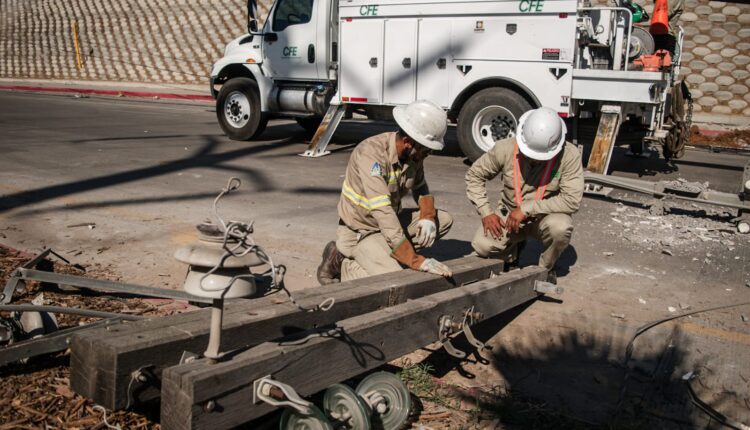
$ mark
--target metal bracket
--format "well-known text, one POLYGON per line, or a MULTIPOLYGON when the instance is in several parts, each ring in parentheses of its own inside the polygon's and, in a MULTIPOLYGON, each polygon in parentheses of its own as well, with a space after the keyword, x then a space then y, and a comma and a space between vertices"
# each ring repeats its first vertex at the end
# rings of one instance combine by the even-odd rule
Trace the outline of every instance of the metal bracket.
POLYGON ((447 337, 443 340, 441 340, 442 345, 448 354, 454 357, 461 359, 465 359, 467 355, 466 353, 458 349, 452 345, 450 338, 447 337))
POLYGON ((51 248, 45 248, 38 254, 14 271, 8 280, 2 293, 0 293, 0 304, 9 304, 12 300, 13 293, 18 289, 19 284, 23 284, 25 285, 23 273, 23 269, 33 269, 50 254, 52 254, 56 256, 66 263, 69 263, 69 261, 53 251, 51 248))
POLYGON ((253 382, 253 403, 256 404, 263 402, 267 403, 273 406, 292 408, 304 415, 312 415, 312 410, 314 404, 301 398, 292 387, 279 381, 273 380, 270 374, 253 382))
POLYGON ((443 315, 439 321, 439 339, 442 345, 448 354, 459 359, 465 359, 467 355, 466 353, 458 349, 452 345, 449 335, 453 333, 457 327, 457 326, 448 315, 443 315))
POLYGON ((610 187, 606 187, 596 184, 588 183, 584 183, 584 193, 588 195, 595 195, 604 197, 608 197, 614 189, 610 187))
POLYGON ((467 340, 471 345, 480 350, 487 348, 487 346, 476 338, 473 333, 470 326, 475 323, 475 319, 474 306, 473 306, 467 310, 464 315, 464 319, 462 325, 462 329, 467 340))
POLYGON ((564 291, 564 289, 550 282, 536 280, 534 286, 534 291, 535 291, 541 294, 562 294, 564 291))
POLYGON ((189 351, 183 351, 183 352, 179 361, 180 365, 192 362, 201 357, 199 355, 189 351))

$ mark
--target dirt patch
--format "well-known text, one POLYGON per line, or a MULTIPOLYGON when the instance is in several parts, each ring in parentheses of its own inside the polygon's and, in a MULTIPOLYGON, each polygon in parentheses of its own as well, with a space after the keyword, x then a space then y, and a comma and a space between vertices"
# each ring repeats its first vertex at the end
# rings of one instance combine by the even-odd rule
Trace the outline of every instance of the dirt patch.
POLYGON ((720 147, 740 149, 750 149, 750 130, 746 129, 742 130, 734 130, 726 132, 721 132, 715 135, 710 135, 702 133, 698 127, 699 126, 691 126, 690 140, 689 141, 691 145, 697 146, 720 147))

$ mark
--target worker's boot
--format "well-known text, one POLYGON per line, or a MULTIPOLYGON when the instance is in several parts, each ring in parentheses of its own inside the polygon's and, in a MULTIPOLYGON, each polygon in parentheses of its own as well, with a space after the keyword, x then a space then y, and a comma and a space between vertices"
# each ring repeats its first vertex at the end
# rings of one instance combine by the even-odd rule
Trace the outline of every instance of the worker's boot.
POLYGON ((326 285, 340 282, 341 266, 345 256, 338 251, 335 241, 330 241, 325 247, 322 256, 322 261, 317 269, 317 279, 321 285, 326 285))

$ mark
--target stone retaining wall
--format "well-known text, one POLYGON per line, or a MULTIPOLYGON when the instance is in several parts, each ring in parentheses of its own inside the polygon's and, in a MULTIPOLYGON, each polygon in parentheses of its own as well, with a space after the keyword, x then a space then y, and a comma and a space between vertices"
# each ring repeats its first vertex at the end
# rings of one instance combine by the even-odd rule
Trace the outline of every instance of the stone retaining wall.
MULTIPOLYGON (((70 79, 205 84, 213 61, 221 56, 225 43, 244 31, 246 0, 215 1, 211 0, 1 0, 0 5, 0 78, 70 79), (82 70, 77 69, 71 26, 74 20, 78 22, 84 63, 82 70)), ((685 31, 685 47, 682 72, 694 95, 696 112, 750 116, 750 5, 702 0, 685 0, 685 11, 680 19, 685 31)), ((650 13, 654 7, 652 2, 644 7, 650 13)), ((261 4, 261 13, 267 12, 267 6, 261 4)))

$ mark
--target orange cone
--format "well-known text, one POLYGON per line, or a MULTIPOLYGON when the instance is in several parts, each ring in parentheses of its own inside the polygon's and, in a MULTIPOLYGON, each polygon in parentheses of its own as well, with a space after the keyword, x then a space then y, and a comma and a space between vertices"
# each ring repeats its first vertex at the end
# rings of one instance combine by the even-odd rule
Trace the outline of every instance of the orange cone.
POLYGON ((668 34, 668 0, 655 0, 655 3, 651 21, 649 30, 651 34, 656 35, 668 34))

